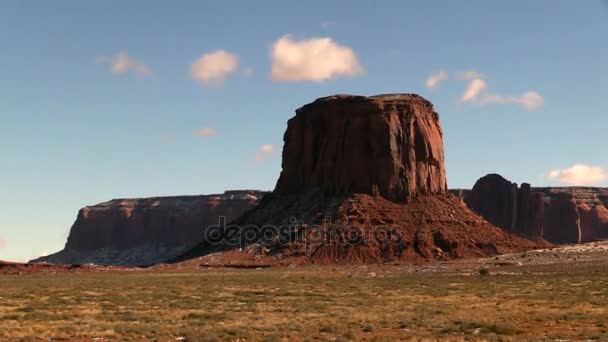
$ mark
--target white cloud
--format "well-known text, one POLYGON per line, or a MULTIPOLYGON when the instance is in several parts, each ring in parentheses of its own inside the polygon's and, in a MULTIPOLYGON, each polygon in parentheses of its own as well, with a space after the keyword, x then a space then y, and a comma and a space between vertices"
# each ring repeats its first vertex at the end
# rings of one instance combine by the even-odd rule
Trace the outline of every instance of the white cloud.
POLYGON ((487 83, 484 79, 475 78, 470 81, 461 99, 463 103, 464 102, 470 102, 476 99, 480 92, 486 89, 487 87, 487 83))
POLYGON ((432 89, 437 87, 443 81, 444 81, 448 79, 448 74, 445 70, 441 70, 436 73, 431 74, 428 78, 426 82, 426 84, 427 88, 432 89))
POLYGON ((478 72, 474 70, 466 70, 468 71, 464 71, 456 73, 456 78, 459 80, 465 80, 484 79, 484 76, 478 72))
POLYGON ((197 131, 197 135, 204 138, 212 136, 216 134, 217 133, 215 129, 210 127, 205 127, 201 128, 197 131))
POLYGON ((273 45, 271 49, 271 65, 270 79, 277 81, 312 81, 319 82, 343 76, 352 76, 360 74, 364 71, 363 67, 359 64, 358 59, 353 49, 347 46, 338 43, 328 37, 314 38, 303 40, 293 40, 290 35, 285 35, 277 40, 273 45))
POLYGON ((544 103, 544 99, 540 93, 536 91, 528 91, 520 95, 505 95, 492 93, 487 91, 489 86, 487 82, 480 73, 474 70, 467 70, 469 71, 458 72, 456 75, 456 79, 465 81, 469 81, 461 100, 463 102, 475 103, 480 105, 503 104, 501 105, 515 104, 523 106, 526 110, 534 110, 539 108, 544 103))
POLYGON ((6 241, 2 238, 0 236, 0 249, 4 248, 6 245, 6 241))
POLYGON ((582 164, 577 164, 565 169, 556 169, 552 170, 548 173, 547 178, 554 179, 566 184, 573 185, 591 185, 600 183, 608 178, 608 172, 604 169, 600 167, 596 167, 582 164))
POLYGON ((239 59, 238 55, 222 50, 217 50, 212 52, 204 54, 195 61, 192 64, 190 68, 190 76, 194 79, 206 85, 215 84, 221 84, 226 79, 228 75, 237 71, 239 63, 239 59))
POLYGON ((96 59, 97 63, 107 65, 110 67, 110 71, 115 74, 123 74, 129 71, 133 71, 137 74, 144 76, 149 76, 153 74, 150 68, 142 62, 136 59, 131 57, 125 52, 120 52, 115 56, 101 56, 96 59))
POLYGON ((519 96, 515 96, 491 94, 487 94, 483 96, 478 100, 481 105, 492 104, 518 104, 529 110, 533 110, 539 108, 543 104, 544 100, 542 96, 538 92, 534 91, 529 91, 519 96))
POLYGON ((260 146, 260 148, 256 151, 255 158, 258 161, 263 161, 266 156, 267 155, 274 152, 274 146, 270 144, 267 144, 260 146))

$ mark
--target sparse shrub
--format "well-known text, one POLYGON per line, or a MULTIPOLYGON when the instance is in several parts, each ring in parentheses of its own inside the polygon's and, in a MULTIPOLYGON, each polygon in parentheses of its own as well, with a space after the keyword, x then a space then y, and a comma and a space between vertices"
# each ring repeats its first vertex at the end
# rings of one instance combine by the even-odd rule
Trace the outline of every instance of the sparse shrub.
POLYGON ((368 324, 369 325, 365 325, 362 329, 364 333, 365 332, 370 333, 375 331, 373 330, 375 330, 373 326, 368 324))
POLYGON ((320 328, 320 332, 327 333, 334 333, 338 330, 337 329, 334 325, 326 325, 320 328))
POLYGON ((485 268, 481 268, 480 270, 479 268, 479 274, 482 276, 486 276, 490 275, 490 273, 489 269, 485 268))

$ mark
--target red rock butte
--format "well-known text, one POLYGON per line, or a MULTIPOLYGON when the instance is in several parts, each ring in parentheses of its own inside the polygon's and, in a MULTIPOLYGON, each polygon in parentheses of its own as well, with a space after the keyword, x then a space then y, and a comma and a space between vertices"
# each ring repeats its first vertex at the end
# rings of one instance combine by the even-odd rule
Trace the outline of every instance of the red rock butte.
MULTIPOLYGON (((389 94, 373 96, 338 95, 321 98, 298 109, 295 116, 289 120, 284 139, 282 171, 274 191, 263 198, 257 206, 233 222, 232 227, 288 227, 272 238, 247 239, 236 248, 228 243, 203 243, 181 257, 177 261, 208 255, 207 259, 193 258, 192 262, 208 263, 261 262, 277 263, 297 261, 319 263, 379 263, 388 261, 442 259, 493 255, 547 246, 545 242, 534 242, 501 230, 470 210, 459 198, 447 192, 442 133, 438 115, 430 102, 415 94, 389 94), (353 232, 363 239, 353 239, 353 232)), ((236 236, 233 230, 225 230, 223 242, 236 236)))
POLYGON ((414 195, 443 193, 447 190, 442 135, 438 114, 434 111, 432 103, 415 94, 387 94, 372 96, 337 95, 321 98, 298 109, 295 117, 289 120, 284 139, 282 170, 275 192, 281 194, 294 194, 317 187, 326 195, 361 193, 380 196, 395 201, 406 201, 414 195))

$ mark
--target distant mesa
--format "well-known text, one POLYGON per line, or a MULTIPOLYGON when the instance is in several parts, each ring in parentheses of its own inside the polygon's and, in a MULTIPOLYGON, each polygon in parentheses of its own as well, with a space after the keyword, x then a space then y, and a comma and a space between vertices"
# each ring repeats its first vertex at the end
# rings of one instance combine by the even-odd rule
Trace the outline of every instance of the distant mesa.
MULTIPOLYGON (((242 240, 237 249, 245 252, 228 254, 232 260, 240 258, 277 260, 283 258, 318 263, 370 263, 403 260, 441 260, 471 256, 485 256, 546 246, 545 242, 534 242, 501 230, 477 215, 455 196, 447 192, 442 131, 438 115, 429 101, 416 94, 388 94, 373 96, 337 95, 321 98, 298 109, 295 116, 289 120, 284 139, 282 170, 274 191, 263 198, 259 205, 233 222, 237 226, 263 226, 288 227, 281 234, 270 238, 242 240)), ((176 260, 184 260, 221 251, 236 250, 234 245, 211 243, 206 241, 176 260)), ((221 254, 213 254, 214 262, 222 262, 221 254)))
POLYGON ((599 240, 608 239, 608 188, 578 187, 533 187, 525 183, 520 187, 496 174, 489 174, 479 179, 471 190, 453 190, 453 193, 460 195, 469 207, 492 223, 506 230, 534 238, 542 238, 552 243, 560 244, 569 243, 581 243, 599 240))
POLYGON ((82 208, 79 212, 76 220, 71 229, 65 248, 61 251, 32 261, 60 264, 85 264, 139 266, 146 266, 166 261, 184 253, 202 241, 204 227, 216 224, 220 215, 231 221, 256 205, 265 192, 253 190, 238 190, 211 195, 163 197, 128 199, 117 199, 95 205, 82 208))
POLYGON ((531 191, 530 185, 525 183, 520 187, 516 184, 509 181, 497 174, 489 174, 479 179, 475 184, 471 192, 465 198, 467 205, 476 212, 486 218, 489 222, 508 231, 534 238, 538 238, 543 236, 543 218, 544 208, 542 195, 531 191))

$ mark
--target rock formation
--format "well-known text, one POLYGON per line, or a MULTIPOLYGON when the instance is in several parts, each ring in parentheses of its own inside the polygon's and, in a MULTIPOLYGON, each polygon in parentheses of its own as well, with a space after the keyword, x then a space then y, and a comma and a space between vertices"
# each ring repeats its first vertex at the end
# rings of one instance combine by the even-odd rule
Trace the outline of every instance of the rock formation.
POLYGON ((284 139, 282 170, 275 192, 281 194, 292 194, 318 187, 326 195, 361 193, 381 196, 394 201, 404 201, 416 194, 426 194, 445 193, 446 187, 442 134, 438 116, 430 102, 418 95, 402 95, 361 96, 339 95, 321 98, 297 110, 295 117, 289 120, 284 139))
POLYGON ((573 193, 558 192, 546 197, 545 208, 544 224, 547 228, 544 237, 549 241, 560 244, 565 243, 581 243, 581 228, 577 205, 573 193))
POLYGON ((557 243, 581 243, 604 239, 608 238, 608 204, 604 200, 608 194, 608 188, 576 187, 546 187, 533 189, 542 194, 545 200, 545 222, 546 240, 553 240, 557 243))
POLYGON ((100 265, 150 265, 172 259, 190 249, 203 239, 204 228, 217 224, 222 215, 228 222, 255 206, 264 193, 259 191, 227 191, 223 194, 212 195, 144 198, 136 199, 118 199, 82 208, 79 212, 76 220, 71 229, 65 248, 57 253, 37 259, 31 262, 47 262, 59 264, 83 264, 92 263, 100 265))
POLYGON ((497 174, 489 174, 477 181, 474 186, 467 201, 467 205, 476 212, 493 224, 508 231, 516 233, 533 238, 538 238, 543 236, 543 216, 544 208, 542 196, 536 192, 532 192, 529 184, 525 183, 519 188, 516 184, 509 181, 497 174))
POLYGON ((519 188, 513 183, 496 174, 490 174, 478 180, 472 190, 459 189, 450 191, 463 199, 469 207, 491 222, 503 229, 531 237, 541 237, 552 243, 577 243, 593 241, 608 238, 608 188, 576 187, 554 187, 534 188, 525 183, 519 188))
POLYGON ((284 140, 282 171, 274 191, 263 198, 259 205, 233 222, 232 226, 218 230, 217 239, 207 240, 175 261, 182 260, 221 251, 244 249, 246 253, 229 254, 237 259, 246 254, 267 256, 274 260, 288 258, 321 263, 360 263, 411 260, 446 259, 469 256, 484 256, 533 248, 539 244, 505 232, 484 220, 469 209, 454 195, 447 193, 442 134, 438 116, 430 102, 415 94, 391 94, 366 97, 362 96, 340 95, 321 98, 297 110, 295 117, 289 120, 284 140))

